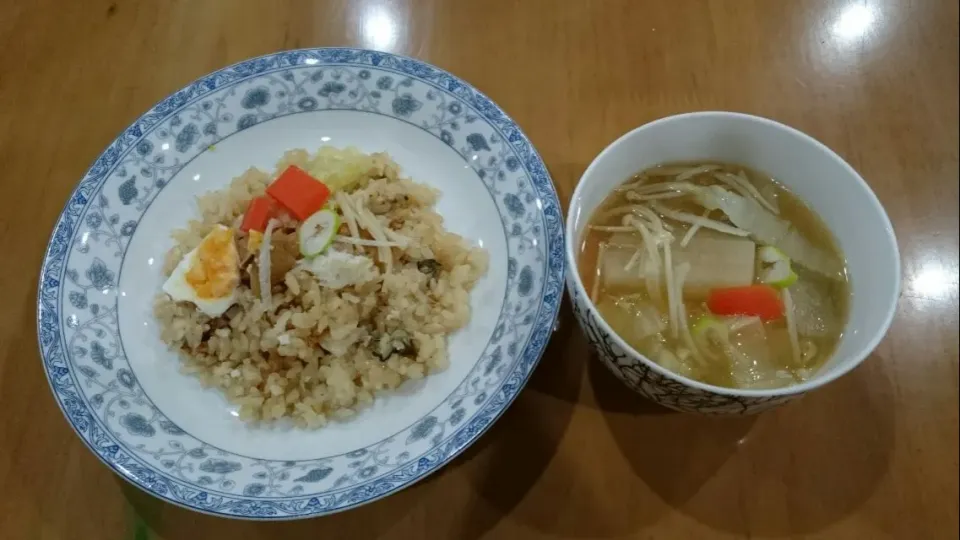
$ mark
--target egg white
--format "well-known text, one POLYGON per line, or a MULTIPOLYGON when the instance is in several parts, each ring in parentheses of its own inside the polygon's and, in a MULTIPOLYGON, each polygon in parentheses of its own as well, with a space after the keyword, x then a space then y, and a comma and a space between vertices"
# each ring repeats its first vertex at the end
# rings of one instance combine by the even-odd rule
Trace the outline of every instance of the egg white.
POLYGON ((202 312, 212 317, 217 317, 221 315, 236 302, 237 292, 234 288, 228 296, 217 298, 200 298, 186 280, 186 275, 196 257, 198 248, 196 248, 183 257, 161 289, 176 301, 184 301, 193 303, 202 312))

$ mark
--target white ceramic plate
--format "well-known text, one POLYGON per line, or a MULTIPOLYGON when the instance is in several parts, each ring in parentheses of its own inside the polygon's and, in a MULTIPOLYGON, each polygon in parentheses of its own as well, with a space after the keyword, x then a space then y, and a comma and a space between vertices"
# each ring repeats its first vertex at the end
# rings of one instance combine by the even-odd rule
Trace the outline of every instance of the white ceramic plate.
POLYGON ((249 60, 208 75, 160 102, 120 135, 95 162, 71 196, 54 229, 42 269, 38 300, 38 330, 41 352, 53 393, 73 428, 97 456, 125 478, 158 497, 199 511, 234 517, 278 519, 308 517, 343 510, 383 497, 419 480, 457 455, 494 422, 519 392, 541 356, 556 319, 563 283, 563 238, 560 208, 548 172, 526 136, 494 103, 466 83, 427 63, 383 53, 353 49, 313 49, 286 52, 249 60), (451 230, 484 247, 492 257, 489 271, 472 292, 472 321, 450 339, 451 368, 379 398, 357 417, 316 430, 244 425, 221 394, 178 372, 178 359, 161 342, 151 312, 152 299, 162 284, 160 262, 172 243, 169 232, 197 215, 194 196, 222 187, 251 165, 270 171, 283 152, 292 148, 316 149, 324 145, 355 146, 366 152, 387 151, 407 175, 443 191, 437 207, 451 230))

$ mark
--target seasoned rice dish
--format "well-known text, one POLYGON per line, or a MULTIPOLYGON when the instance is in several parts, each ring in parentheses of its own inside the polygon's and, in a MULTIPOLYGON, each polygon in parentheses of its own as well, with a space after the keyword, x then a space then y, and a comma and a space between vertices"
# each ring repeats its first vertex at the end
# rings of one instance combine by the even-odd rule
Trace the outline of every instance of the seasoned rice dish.
POLYGON ((254 423, 289 418, 299 426, 314 428, 355 413, 358 408, 373 401, 375 394, 448 367, 447 336, 469 323, 471 289, 487 270, 487 252, 443 228, 443 218, 432 209, 440 192, 401 176, 398 167, 387 154, 364 154, 354 149, 323 148, 313 155, 302 149, 287 151, 272 174, 252 168, 233 180, 227 188, 198 197, 200 217, 172 233, 175 244, 167 255, 164 271, 168 278, 153 305, 163 341, 181 356, 181 371, 197 376, 205 386, 219 388, 239 409, 240 418, 254 423))

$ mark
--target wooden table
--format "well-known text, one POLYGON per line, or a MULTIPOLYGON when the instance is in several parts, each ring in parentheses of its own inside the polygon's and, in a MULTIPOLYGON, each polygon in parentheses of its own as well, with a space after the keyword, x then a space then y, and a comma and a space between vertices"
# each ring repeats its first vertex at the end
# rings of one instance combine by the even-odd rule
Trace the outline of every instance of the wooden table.
POLYGON ((958 538, 958 6, 956 1, 684 0, 362 1, 2 0, 0 4, 0 295, 0 398, 5 408, 0 434, 0 538, 9 539, 481 538, 958 538), (754 418, 710 419, 664 412, 629 393, 592 358, 565 307, 560 328, 532 381, 501 421, 464 455, 430 479, 389 499, 332 517, 291 523, 249 523, 212 518, 161 503, 120 480, 87 451, 61 416, 41 371, 35 336, 35 281, 46 239, 66 197, 96 155, 130 122, 156 101, 202 74, 238 60, 281 49, 333 45, 366 46, 412 55, 452 71, 490 95, 525 129, 549 166, 561 197, 566 202, 584 168, 607 143, 631 128, 664 115, 699 109, 737 110, 767 116, 800 128, 835 149, 866 177, 891 215, 903 254, 903 294, 891 333, 863 366, 837 382, 781 409, 754 418))

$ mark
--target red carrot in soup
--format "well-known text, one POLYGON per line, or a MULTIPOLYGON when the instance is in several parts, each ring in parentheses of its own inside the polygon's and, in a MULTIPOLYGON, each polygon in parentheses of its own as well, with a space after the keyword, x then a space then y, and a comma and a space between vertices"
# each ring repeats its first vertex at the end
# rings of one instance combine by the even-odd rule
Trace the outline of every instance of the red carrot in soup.
POLYGON ((710 291, 707 301, 707 307, 714 314, 726 316, 738 315, 751 316, 757 316, 766 321, 776 320, 784 316, 784 307, 781 297, 775 288, 765 284, 757 284, 748 286, 725 288, 718 288, 710 291))

